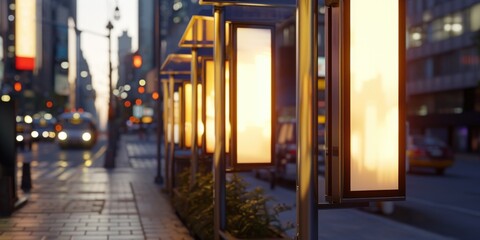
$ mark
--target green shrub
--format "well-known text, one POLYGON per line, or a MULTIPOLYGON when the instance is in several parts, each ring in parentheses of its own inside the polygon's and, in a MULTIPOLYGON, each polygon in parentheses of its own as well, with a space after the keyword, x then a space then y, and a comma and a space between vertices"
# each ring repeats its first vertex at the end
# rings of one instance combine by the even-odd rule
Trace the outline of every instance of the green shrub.
MULTIPOLYGON (((264 190, 258 187, 251 190, 247 189, 247 184, 242 178, 234 173, 227 181, 226 186, 227 232, 238 238, 262 238, 277 237, 282 234, 287 230, 293 228, 293 224, 289 224, 283 225, 278 217, 279 213, 292 209, 284 204, 278 204, 268 208, 268 203, 274 199, 265 195, 264 190)), ((178 213, 192 233, 202 240, 213 239, 213 232, 214 228, 213 219, 213 174, 210 172, 204 172, 196 174, 196 181, 190 190, 190 172, 188 169, 180 174, 178 180, 178 186, 173 201, 174 206, 178 213)))

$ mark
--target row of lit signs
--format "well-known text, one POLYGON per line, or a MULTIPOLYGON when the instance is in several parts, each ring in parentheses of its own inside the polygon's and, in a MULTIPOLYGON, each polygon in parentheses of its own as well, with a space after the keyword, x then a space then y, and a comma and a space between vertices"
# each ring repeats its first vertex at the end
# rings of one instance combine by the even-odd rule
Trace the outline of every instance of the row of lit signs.
MULTIPOLYGON (((274 140, 274 119, 273 72, 273 26, 249 26, 232 24, 235 53, 232 62, 232 73, 227 66, 226 75, 226 117, 226 151, 230 153, 230 145, 234 164, 238 166, 242 165, 259 164, 271 165, 273 161, 274 140), (236 110, 230 113, 230 109, 236 110), (230 107, 231 103, 236 106, 230 107), (230 88, 230 78, 232 86, 230 88), (228 100, 232 98, 232 103, 228 100)), ((198 136, 203 138, 204 153, 212 154, 215 148, 215 114, 214 103, 215 93, 214 89, 213 60, 208 58, 203 60, 203 75, 205 88, 200 84, 197 89, 204 90, 198 92, 198 136), (202 106, 206 106, 203 113, 202 106)), ((181 117, 174 117, 179 120, 177 133, 179 144, 186 147, 191 147, 192 131, 192 98, 192 87, 190 83, 184 83, 179 89, 178 106, 181 110, 173 110, 181 117)), ((230 62, 225 65, 229 66, 230 62)))
MULTIPOLYGON (((404 43, 404 1, 368 0, 339 1, 341 5, 338 38, 331 38, 337 48, 335 53, 340 62, 337 73, 332 73, 332 59, 327 59, 327 89, 331 95, 330 101, 337 103, 338 109, 331 110, 327 123, 329 135, 327 162, 327 177, 331 178, 337 171, 341 176, 342 186, 332 192, 331 185, 327 194, 339 194, 340 198, 329 198, 334 202, 375 197, 380 198, 402 198, 405 193, 405 123, 404 103, 405 99, 404 62, 405 54, 404 43), (373 5, 383 11, 371 11, 373 5), (332 74, 337 76, 336 82, 332 82, 332 74)), ((275 48, 274 39, 274 27, 266 25, 232 23, 229 42, 233 44, 226 66, 230 66, 232 72, 226 76, 226 143, 231 144, 226 148, 234 167, 250 167, 254 165, 274 165, 275 124, 274 63, 273 52, 275 48)), ((203 136, 202 146, 205 153, 214 153, 214 117, 213 60, 205 60, 203 64, 203 87, 200 96, 198 114, 202 116, 198 121, 198 134, 203 136)), ((191 146, 191 107, 186 104, 183 131, 186 137, 185 146, 191 146)), ((183 98, 186 103, 191 102, 192 85, 184 84, 183 89, 183 98)))

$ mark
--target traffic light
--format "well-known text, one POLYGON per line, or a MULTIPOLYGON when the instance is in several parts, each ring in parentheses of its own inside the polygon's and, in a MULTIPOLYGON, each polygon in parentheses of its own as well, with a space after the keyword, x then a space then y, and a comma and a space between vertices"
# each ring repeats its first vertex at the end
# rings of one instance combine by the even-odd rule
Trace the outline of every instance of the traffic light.
POLYGON ((141 55, 140 55, 137 53, 136 52, 133 56, 133 66, 136 68, 140 68, 142 65, 142 59, 141 55))
POLYGON ((51 109, 53 106, 53 101, 49 100, 47 100, 45 104, 46 108, 51 109))
POLYGON ((153 92, 152 95, 152 99, 154 100, 158 100, 159 99, 159 95, 158 92, 153 92))
POLYGON ((14 89, 16 92, 20 92, 22 89, 22 83, 20 82, 15 82, 14 85, 14 89))

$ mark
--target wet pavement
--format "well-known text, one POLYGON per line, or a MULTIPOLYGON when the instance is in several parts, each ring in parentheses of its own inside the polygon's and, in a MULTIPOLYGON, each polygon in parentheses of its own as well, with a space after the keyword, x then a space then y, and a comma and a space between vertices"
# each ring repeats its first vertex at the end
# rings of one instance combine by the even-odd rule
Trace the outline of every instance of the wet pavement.
MULTIPOLYGON (((28 203, 9 217, 0 218, 0 239, 120 239, 171 239, 175 240, 192 239, 187 230, 175 214, 169 196, 162 192, 162 187, 154 183, 156 172, 156 147, 154 139, 140 140, 137 135, 122 135, 118 149, 115 170, 106 170, 103 166, 103 158, 106 146, 102 145, 93 151, 59 151, 55 145, 39 145, 30 153, 24 152, 19 154, 18 183, 21 178, 21 161, 31 161, 33 188, 29 194, 18 193, 28 197, 28 203), (59 159, 46 161, 43 156, 59 159)), ((449 239, 443 236, 382 217, 354 209, 319 211, 319 239, 449 239)), ((281 187, 269 190, 269 183, 254 178, 252 173, 240 174, 253 186, 263 187, 266 193, 278 200, 277 203, 284 203, 293 207, 291 211, 284 212, 279 216, 282 222, 295 222, 295 192, 281 187)), ((286 233, 293 238, 295 234, 295 228, 286 233)))
MULTIPOLYGON (((117 168, 108 171, 102 167, 103 157, 93 161, 86 166, 82 165, 74 167, 52 165, 40 160, 36 164, 32 164, 32 179, 33 187, 29 193, 18 193, 28 197, 28 203, 9 217, 0 218, 0 240, 7 239, 154 239, 192 239, 189 235, 188 231, 179 220, 172 209, 168 195, 164 194, 160 186, 154 183, 156 164, 155 156, 145 154, 155 149, 154 141, 140 141, 133 135, 125 135, 119 143, 117 158, 117 168)), ((30 153, 25 153, 24 159, 28 158, 30 153)), ((20 183, 21 171, 18 175, 20 183)))

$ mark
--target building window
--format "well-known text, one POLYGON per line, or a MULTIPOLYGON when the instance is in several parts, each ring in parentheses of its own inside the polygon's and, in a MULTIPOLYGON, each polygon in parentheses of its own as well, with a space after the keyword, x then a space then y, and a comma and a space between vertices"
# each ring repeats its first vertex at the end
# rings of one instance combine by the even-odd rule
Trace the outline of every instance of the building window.
POLYGON ((426 60, 422 59, 418 60, 416 60, 408 63, 407 68, 407 78, 409 82, 413 82, 422 80, 426 78, 427 74, 426 60))
POLYGON ((480 3, 475 5, 470 9, 470 30, 473 32, 480 30, 480 3))
POLYGON ((425 38, 425 32, 423 28, 424 27, 418 26, 416 27, 414 27, 410 28, 409 33, 407 45, 408 48, 413 47, 417 47, 421 46, 425 38))
POLYGON ((458 12, 453 14, 442 17, 435 20, 431 23, 432 33, 431 37, 431 41, 439 41, 444 40, 448 38, 458 36, 464 33, 464 25, 463 16, 462 12, 458 12))
POLYGON ((442 114, 459 114, 463 112, 464 100, 464 95, 463 91, 450 91, 448 92, 444 92, 436 94, 435 95, 435 113, 442 114))

